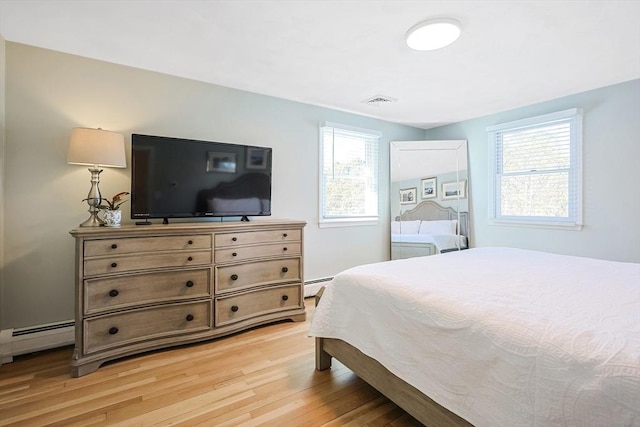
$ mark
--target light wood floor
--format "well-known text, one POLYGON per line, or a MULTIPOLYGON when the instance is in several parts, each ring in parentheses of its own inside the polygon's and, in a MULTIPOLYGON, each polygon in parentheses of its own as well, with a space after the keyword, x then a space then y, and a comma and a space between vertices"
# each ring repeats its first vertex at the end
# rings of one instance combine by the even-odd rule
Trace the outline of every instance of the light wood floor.
MULTIPOLYGON (((346 425, 369 426, 421 426, 418 422, 357 377, 352 372, 336 361, 330 371, 318 372, 314 370, 314 340, 306 336, 308 321, 299 323, 285 322, 259 328, 218 340, 135 356, 105 364, 95 372, 79 378, 70 378, 69 363, 73 349, 69 347, 14 358, 14 362, 0 367, 0 426, 101 426, 105 425, 132 426, 163 425, 194 426, 339 426, 346 425)), ((307 319, 312 315, 313 299, 306 299, 307 319)))

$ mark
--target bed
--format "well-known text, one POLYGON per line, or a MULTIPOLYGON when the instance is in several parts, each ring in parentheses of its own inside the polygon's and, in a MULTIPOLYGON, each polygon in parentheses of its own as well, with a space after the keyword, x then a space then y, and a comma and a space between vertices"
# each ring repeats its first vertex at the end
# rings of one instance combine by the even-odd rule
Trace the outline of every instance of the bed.
POLYGON ((459 212, 450 207, 444 207, 433 201, 428 200, 420 203, 414 209, 407 211, 396 217, 391 223, 391 260, 420 256, 426 256, 456 250, 465 249, 468 245, 468 212, 459 212))
POLYGON ((440 255, 397 260, 352 268, 337 275, 323 291, 310 325, 309 335, 316 338, 316 369, 329 369, 333 356, 425 425, 528 426, 640 426, 640 264, 615 262, 508 248, 475 248, 440 255))

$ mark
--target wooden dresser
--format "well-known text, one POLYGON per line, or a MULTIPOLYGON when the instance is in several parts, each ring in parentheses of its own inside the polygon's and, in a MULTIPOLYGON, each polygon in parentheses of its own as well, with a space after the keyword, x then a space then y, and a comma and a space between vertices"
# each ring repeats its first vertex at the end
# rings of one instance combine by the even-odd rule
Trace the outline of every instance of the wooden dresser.
POLYGON ((70 231, 76 240, 76 274, 75 348, 71 365, 72 376, 77 377, 94 371, 106 361, 150 350, 205 340, 233 333, 258 325, 280 320, 304 321, 305 317, 303 283, 303 236, 304 222, 292 221, 256 220, 252 222, 222 222, 180 223, 164 225, 80 228, 70 231))

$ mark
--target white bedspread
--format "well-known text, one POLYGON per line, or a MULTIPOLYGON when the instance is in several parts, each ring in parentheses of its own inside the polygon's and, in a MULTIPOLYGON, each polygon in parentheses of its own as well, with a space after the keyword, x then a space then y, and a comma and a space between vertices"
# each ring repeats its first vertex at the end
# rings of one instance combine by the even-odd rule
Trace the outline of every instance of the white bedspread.
POLYGON ((622 263, 506 248, 478 248, 435 256, 405 259, 357 267, 338 274, 326 289, 312 320, 309 335, 344 340, 380 362, 389 370, 439 403, 477 426, 640 426, 640 264, 622 263))
POLYGON ((435 246, 438 253, 443 250, 461 247, 462 248, 467 248, 467 236, 451 234, 445 235, 423 234, 392 234, 391 241, 395 243, 427 243, 432 244, 435 246))

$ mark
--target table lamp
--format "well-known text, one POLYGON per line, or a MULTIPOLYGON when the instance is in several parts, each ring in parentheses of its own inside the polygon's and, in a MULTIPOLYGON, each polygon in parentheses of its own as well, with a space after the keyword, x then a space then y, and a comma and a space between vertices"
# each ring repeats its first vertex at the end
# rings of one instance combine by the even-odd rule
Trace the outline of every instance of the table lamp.
POLYGON ((90 217, 79 226, 84 227, 91 227, 103 225, 103 221, 97 216, 102 199, 99 188, 99 176, 102 171, 101 167, 115 167, 122 168, 126 167, 126 160, 124 138, 122 134, 100 129, 80 128, 73 128, 71 136, 68 153, 68 164, 89 165, 89 170, 91 174, 91 187, 86 200, 89 206, 90 217))

